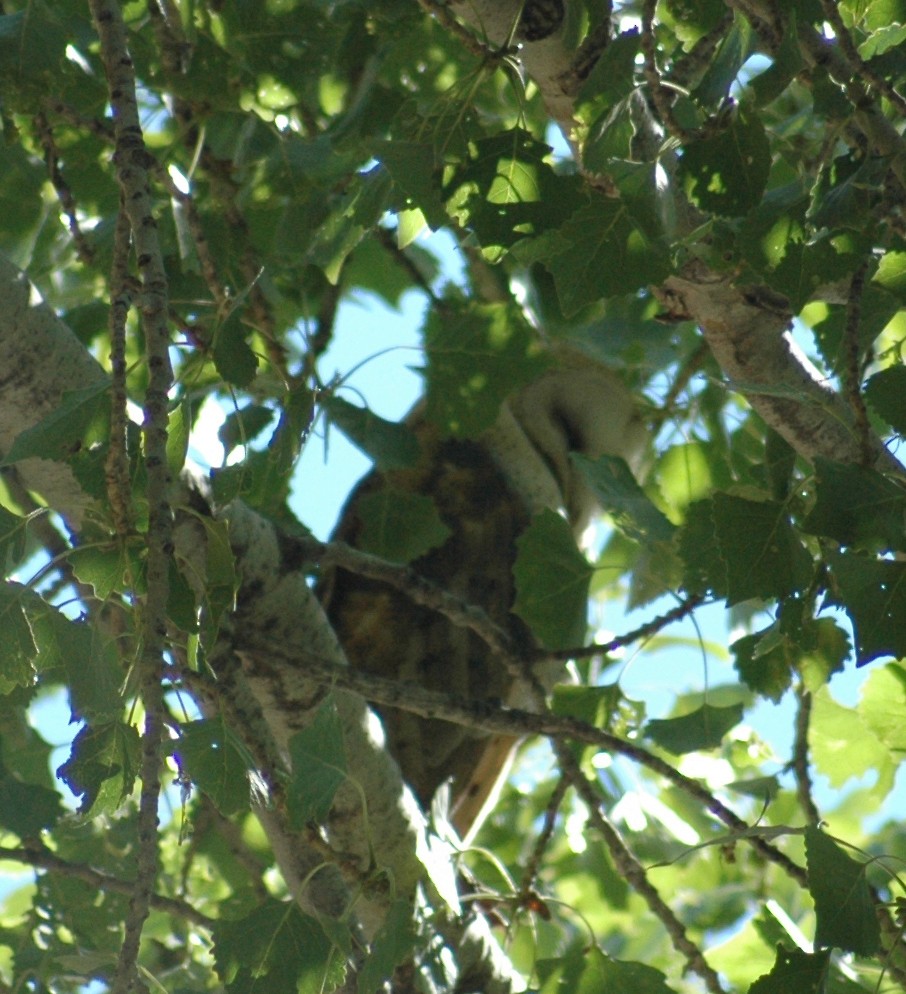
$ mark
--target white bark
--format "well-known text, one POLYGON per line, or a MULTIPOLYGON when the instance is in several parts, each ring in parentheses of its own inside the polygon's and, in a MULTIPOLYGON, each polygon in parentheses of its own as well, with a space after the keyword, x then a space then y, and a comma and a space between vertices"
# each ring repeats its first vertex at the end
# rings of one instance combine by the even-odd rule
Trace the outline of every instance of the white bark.
MULTIPOLYGON (((17 435, 57 410, 64 392, 102 384, 106 378, 105 372, 69 329, 56 316, 21 271, 0 255, 0 456, 8 454, 17 435)), ((67 463, 38 458, 31 458, 14 463, 22 482, 51 508, 61 514, 70 526, 77 529, 96 502, 81 488, 67 463)))

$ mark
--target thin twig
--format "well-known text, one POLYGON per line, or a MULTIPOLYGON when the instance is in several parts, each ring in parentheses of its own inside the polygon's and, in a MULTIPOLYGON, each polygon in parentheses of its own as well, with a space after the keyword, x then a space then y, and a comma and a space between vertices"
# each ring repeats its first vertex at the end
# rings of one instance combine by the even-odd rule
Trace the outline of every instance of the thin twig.
POLYGON ((657 66, 656 53, 657 46, 654 34, 654 21, 656 0, 645 0, 642 13, 641 47, 644 58, 644 73, 654 105, 663 124, 671 136, 684 143, 688 143, 694 137, 679 123, 673 112, 674 96, 663 83, 657 66))
POLYGON ((876 90, 885 96, 897 109, 901 115, 906 113, 906 98, 896 90, 890 82, 876 73, 869 63, 862 59, 839 12, 838 3, 833 0, 821 0, 822 9, 828 22, 832 27, 841 52, 849 64, 854 77, 865 79, 876 90))
MULTIPOLYGON (((97 870, 86 864, 67 862, 39 843, 27 846, 0 848, 0 860, 15 861, 85 882, 95 891, 122 894, 128 896, 134 893, 135 883, 97 870)), ((150 906, 156 910, 175 916, 207 929, 212 929, 218 922, 199 911, 186 901, 152 893, 149 898, 150 906)))
MULTIPOLYGON (((701 949, 688 937, 685 927, 651 882, 645 869, 626 845, 614 825, 604 816, 594 789, 580 772, 576 786, 588 807, 590 821, 603 839, 617 870, 641 897, 666 930, 675 949, 685 958, 688 968, 700 977, 711 994, 725 994, 718 975, 708 963, 701 949)), ((575 764, 575 759, 567 749, 563 749, 563 759, 575 764)))
POLYGON ((810 721, 812 698, 808 690, 801 686, 797 690, 798 704, 795 723, 795 734, 791 764, 795 779, 797 795, 801 806, 809 823, 815 825, 820 821, 820 814, 815 804, 812 793, 812 783, 809 769, 808 752, 808 733, 810 721))
POLYGON ((60 168, 60 157, 52 129, 44 112, 39 112, 33 117, 39 141, 43 149, 49 177, 65 214, 79 260, 88 266, 94 261, 95 249, 88 240, 79 223, 75 198, 60 168))
POLYGON ((560 807, 570 784, 568 777, 561 775, 547 804, 545 809, 543 825, 537 837, 530 856, 526 861, 519 891, 519 895, 527 895, 534 886, 545 851, 553 836, 560 807))
POLYGON ((589 645, 554 651, 546 650, 538 650, 538 657, 547 660, 569 660, 607 654, 649 638, 668 625, 689 615, 707 600, 703 595, 693 595, 681 601, 673 608, 623 635, 617 636, 605 643, 593 643, 589 645))
POLYGON ((447 5, 436 0, 418 0, 420 6, 440 24, 445 30, 458 39, 465 49, 483 61, 496 55, 493 49, 485 44, 454 17, 447 5))

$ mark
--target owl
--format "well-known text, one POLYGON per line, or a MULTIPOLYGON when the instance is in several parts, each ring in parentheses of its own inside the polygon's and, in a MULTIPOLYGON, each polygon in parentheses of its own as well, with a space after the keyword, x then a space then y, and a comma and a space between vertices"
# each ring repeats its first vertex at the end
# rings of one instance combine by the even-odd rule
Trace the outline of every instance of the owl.
MULTIPOLYGON (((468 603, 478 605, 522 647, 534 646, 530 630, 511 610, 515 596, 513 573, 517 540, 536 513, 547 507, 563 512, 578 535, 584 529, 595 506, 592 495, 569 455, 574 451, 595 459, 604 454, 620 455, 633 463, 644 446, 645 430, 628 391, 612 372, 588 357, 559 358, 556 365, 506 400, 493 427, 474 439, 445 437, 424 417, 424 404, 417 404, 406 420, 420 442, 420 459, 414 467, 384 473, 372 472, 354 489, 342 513, 333 538, 357 547, 363 526, 357 511, 361 498, 386 486, 430 497, 451 533, 445 542, 411 563, 414 570, 468 603)), ((337 568, 324 574, 317 590, 352 667, 370 673, 473 699, 526 705, 525 691, 478 636, 412 601, 396 589, 337 568)), ((509 766, 516 740, 383 706, 379 710, 389 747, 406 781, 426 810, 440 785, 450 782, 450 821, 463 839, 480 822, 509 766)))

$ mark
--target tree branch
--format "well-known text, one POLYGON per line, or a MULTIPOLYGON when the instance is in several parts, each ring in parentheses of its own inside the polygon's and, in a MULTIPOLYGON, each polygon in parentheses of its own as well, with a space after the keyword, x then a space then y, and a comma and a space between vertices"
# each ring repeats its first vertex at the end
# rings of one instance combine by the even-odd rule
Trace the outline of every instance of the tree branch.
MULTIPOLYGON (((94 890, 131 896, 135 889, 135 882, 119 878, 95 869, 86 864, 69 862, 57 856, 41 844, 18 847, 0 847, 0 859, 18 862, 85 882, 94 890)), ((150 907, 157 911, 173 915, 209 930, 216 926, 217 920, 202 913, 185 900, 152 893, 149 898, 150 907)))
POLYGON ((172 552, 171 513, 168 496, 171 482, 167 456, 168 395, 173 379, 169 356, 168 283, 158 239, 146 164, 150 156, 144 143, 139 116, 135 77, 120 6, 115 0, 90 0, 90 7, 98 34, 115 126, 114 161, 124 209, 129 218, 142 288, 141 313, 149 375, 145 396, 143 429, 148 515, 145 593, 141 620, 140 685, 145 714, 142 749, 138 829, 137 873, 113 986, 115 994, 123 994, 135 988, 140 941, 160 863, 157 832, 164 721, 162 678, 163 655, 167 644, 167 609, 170 557, 172 552))

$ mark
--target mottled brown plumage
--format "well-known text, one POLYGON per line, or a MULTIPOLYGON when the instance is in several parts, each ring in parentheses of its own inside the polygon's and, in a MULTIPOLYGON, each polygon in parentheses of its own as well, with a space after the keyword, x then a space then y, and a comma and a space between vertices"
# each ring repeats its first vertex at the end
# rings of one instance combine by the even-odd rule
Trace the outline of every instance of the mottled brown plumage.
MULTIPOLYGON (((595 457, 608 452, 630 457, 640 449, 644 433, 625 390, 608 370, 584 358, 563 363, 509 400, 493 428, 476 440, 442 438, 417 407, 408 420, 421 444, 421 459, 415 468, 367 476, 350 496, 334 538, 357 546, 361 529, 357 508, 361 497, 387 485, 431 497, 452 534, 444 544, 412 563, 413 568, 469 603, 476 604, 525 644, 531 644, 531 632, 510 610, 515 594, 512 572, 516 539, 543 507, 563 507, 576 530, 583 528, 592 509, 592 498, 568 458, 570 449, 595 457)), ((318 590, 352 667, 479 700, 488 699, 525 704, 524 693, 479 638, 386 585, 337 569, 325 576, 318 590)), ((515 741, 438 720, 424 719, 394 708, 380 708, 388 744, 410 786, 426 808, 440 784, 452 780, 451 821, 463 836, 475 822, 507 766, 515 741)))

